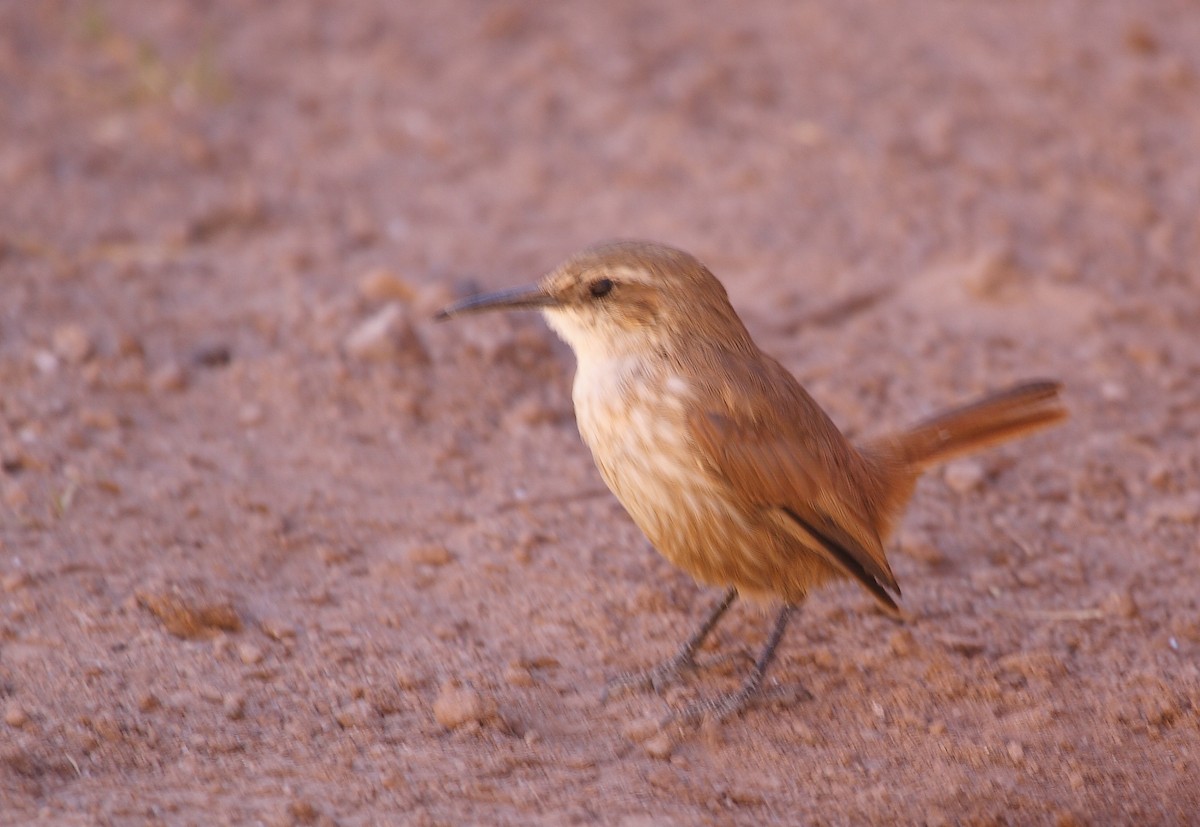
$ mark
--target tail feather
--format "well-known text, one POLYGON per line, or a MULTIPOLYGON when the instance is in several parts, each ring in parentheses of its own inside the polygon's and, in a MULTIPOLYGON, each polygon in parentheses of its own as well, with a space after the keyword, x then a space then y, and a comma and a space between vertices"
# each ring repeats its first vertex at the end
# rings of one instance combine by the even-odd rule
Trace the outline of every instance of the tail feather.
POLYGON ((1054 381, 1032 381, 988 396, 976 402, 936 416, 919 423, 894 439, 893 449, 904 464, 917 471, 953 458, 1042 428, 1060 421, 1068 415, 1060 397, 1061 384, 1054 381))

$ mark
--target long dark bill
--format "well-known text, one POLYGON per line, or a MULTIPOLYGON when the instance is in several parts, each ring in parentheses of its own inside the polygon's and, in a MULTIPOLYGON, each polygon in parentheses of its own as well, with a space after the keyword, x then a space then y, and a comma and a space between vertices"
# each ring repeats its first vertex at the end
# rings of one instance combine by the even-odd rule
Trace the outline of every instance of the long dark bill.
POLYGON ((537 286, 516 288, 473 296, 454 303, 440 310, 433 318, 439 321, 444 320, 460 315, 498 309, 538 309, 556 304, 557 300, 537 286))

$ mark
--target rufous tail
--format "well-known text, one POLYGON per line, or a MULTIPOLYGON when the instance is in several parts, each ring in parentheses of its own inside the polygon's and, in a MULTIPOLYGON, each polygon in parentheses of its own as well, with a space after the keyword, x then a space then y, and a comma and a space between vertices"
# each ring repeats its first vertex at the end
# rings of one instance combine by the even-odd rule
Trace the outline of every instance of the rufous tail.
POLYGON ((1032 381, 989 395, 978 401, 952 410, 921 422, 891 439, 893 456, 917 473, 931 466, 964 454, 1020 436, 1056 423, 1066 418, 1067 412, 1060 398, 1061 383, 1053 381, 1032 381))

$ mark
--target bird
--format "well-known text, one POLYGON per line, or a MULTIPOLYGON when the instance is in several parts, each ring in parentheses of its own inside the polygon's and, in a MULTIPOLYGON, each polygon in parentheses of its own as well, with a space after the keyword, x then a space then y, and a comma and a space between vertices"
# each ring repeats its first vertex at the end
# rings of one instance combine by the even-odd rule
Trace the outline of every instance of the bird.
POLYGON ((855 446, 790 372, 756 345, 717 277, 695 257, 679 249, 651 241, 621 240, 598 243, 566 259, 535 285, 472 296, 445 307, 435 317, 440 320, 490 310, 537 310, 573 351, 578 363, 571 392, 578 429, 605 483, 658 553, 700 583, 724 590, 701 624, 673 656, 653 667, 614 678, 604 690, 660 689, 695 665, 695 654, 738 597, 775 608, 775 618, 761 653, 737 690, 690 706, 678 718, 722 720, 741 711, 760 688, 790 620, 812 590, 836 580, 855 580, 891 615, 899 614, 900 589, 884 550, 921 474, 935 464, 1053 425, 1067 416, 1058 381, 1027 381, 924 420, 906 429, 855 446))

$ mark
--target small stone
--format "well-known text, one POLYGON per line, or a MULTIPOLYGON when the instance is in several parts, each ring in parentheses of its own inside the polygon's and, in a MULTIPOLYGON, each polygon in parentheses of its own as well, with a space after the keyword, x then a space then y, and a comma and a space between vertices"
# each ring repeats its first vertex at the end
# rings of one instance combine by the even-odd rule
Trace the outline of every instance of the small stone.
POLYGON ((320 810, 310 802, 306 800, 298 800, 290 803, 287 808, 287 814, 293 821, 293 823, 305 825, 310 824, 315 824, 321 816, 320 810))
POLYGON ((454 729, 472 722, 481 723, 488 716, 483 697, 471 687, 448 682, 443 685, 433 706, 434 719, 442 726, 448 729, 454 729))
POLYGON ((1105 612, 1130 620, 1139 614, 1139 608, 1133 597, 1129 592, 1113 592, 1102 602, 1101 607, 1105 612))
POLYGON ((186 388, 188 381, 186 372, 180 364, 173 361, 169 361, 155 369, 150 375, 149 382, 151 389, 157 392, 177 392, 186 388))
POLYGON ((9 439, 0 444, 0 470, 9 474, 15 474, 25 469, 29 464, 29 457, 18 441, 9 439))
POLYGON ((629 720, 622 729, 622 733, 627 739, 637 742, 642 742, 652 737, 660 731, 659 723, 655 720, 647 718, 629 720))
POLYGON ((369 703, 361 698, 350 702, 337 710, 334 717, 338 724, 344 728, 354 728, 368 726, 376 716, 375 711, 369 703))
POLYGON ((238 412, 238 422, 244 426, 252 426, 260 424, 264 418, 264 414, 262 406, 255 403, 248 403, 241 406, 238 412))
POLYGON ((1013 251, 1006 246, 979 252, 965 267, 962 276, 962 282, 968 292, 978 298, 994 301, 1003 299, 1019 288, 1025 276, 1017 266, 1013 251))
POLYGON ((957 494, 966 494, 981 487, 986 476, 984 468, 980 463, 974 460, 965 459, 953 462, 947 465, 943 473, 944 480, 949 488, 957 494))
POLYGON ((361 297, 371 302, 396 301, 410 302, 415 294, 414 289, 389 270, 385 268, 377 268, 366 273, 358 280, 358 290, 361 297))
POLYGON ((793 141, 802 148, 817 148, 828 141, 828 134, 826 130, 820 123, 810 120, 800 120, 790 126, 788 133, 793 141))
POLYGON ((143 357, 145 354, 144 347, 139 338, 134 335, 127 332, 120 332, 116 338, 116 344, 117 352, 120 356, 127 357, 143 357))
POLYGON ((1128 397, 1128 392, 1124 386, 1114 381, 1108 381, 1100 384, 1100 394, 1105 401, 1114 402, 1125 401, 1128 397))
POLYGON ((1200 520, 1200 491, 1194 491, 1179 496, 1157 499, 1148 504, 1146 511, 1147 518, 1150 525, 1156 525, 1163 522, 1188 523, 1195 523, 1200 520))
POLYGON ((1124 42, 1126 47, 1132 52, 1143 55, 1156 54, 1160 49, 1160 41, 1144 22, 1136 20, 1125 25, 1124 42))
POLYGON ((11 593, 26 588, 33 580, 27 571, 7 573, 0 582, 0 586, 6 592, 11 593))
POLYGON ((229 365, 233 359, 232 347, 223 342, 213 341, 203 343, 194 349, 191 355, 191 362, 199 367, 210 368, 220 368, 229 365))
POLYGON ((229 599, 207 593, 207 589, 202 583, 186 583, 139 589, 135 594, 138 603, 161 621, 169 633, 182 638, 211 638, 223 631, 237 632, 242 628, 242 621, 229 599))
POLYGON ((1018 742, 1014 741, 1009 741, 1006 746, 1006 750, 1009 757, 1014 763, 1022 763, 1024 759, 1024 750, 1022 745, 1018 742))
POLYGON ((814 746, 819 742, 819 738, 816 732, 806 723, 800 720, 797 720, 792 723, 792 729, 793 733, 800 742, 809 746, 814 746))
POLYGON ((428 363, 430 358, 403 306, 392 301, 361 323, 343 339, 343 348, 348 356, 363 361, 379 361, 402 359, 411 363, 428 363))
POLYGON ((661 760, 666 760, 670 758, 674 745, 670 737, 665 733, 660 733, 650 738, 643 743, 643 748, 646 754, 650 757, 661 760))
POLYGON ((264 655, 262 649, 252 643, 246 642, 237 645, 237 652, 240 659, 245 665, 252 665, 260 663, 263 659, 264 655))
POLYGON ((438 280, 418 286, 414 291, 414 297, 411 304, 418 314, 423 317, 431 316, 460 297, 455 295, 449 288, 444 281, 438 280))
POLYGON ((97 430, 108 431, 117 429, 121 423, 118 417, 113 411, 106 409, 88 408, 81 411, 79 415, 80 422, 83 426, 97 430))
POLYGON ((1054 823, 1055 827, 1083 827, 1089 822, 1082 819, 1074 813, 1068 810, 1059 810, 1054 817, 1054 823))
POLYGON ((395 675, 395 680, 398 687, 405 690, 412 690, 421 686, 424 682, 422 676, 410 667, 405 665, 396 666, 395 675))
POLYGON ((296 636, 296 630, 288 624, 277 618, 267 618, 260 621, 259 625, 262 632, 273 640, 280 641, 288 639, 294 639, 296 636))
POLYGON ((903 657, 912 654, 916 647, 915 639, 911 631, 907 629, 901 629, 892 633, 889 638, 889 646, 894 655, 903 657))
POLYGON ((407 556, 409 561, 414 564, 438 567, 446 565, 454 561, 454 557, 450 551, 442 545, 432 544, 414 546, 408 552, 407 556))
POLYGON ((30 500, 30 496, 25 487, 20 483, 15 481, 11 481, 5 484, 3 491, 3 498, 8 507, 17 512, 23 511, 29 504, 30 500))
POLYGON ((227 693, 222 700, 222 709, 227 718, 231 720, 238 720, 244 717, 245 709, 245 699, 242 695, 235 693, 227 693))
POLYGON ((52 335, 52 347, 55 354, 70 364, 81 364, 92 355, 94 346, 89 334, 81 325, 71 323, 62 325, 55 329, 52 335))
POLYGON ((138 709, 143 712, 149 712, 158 708, 162 705, 160 699, 152 692, 147 692, 138 697, 138 709))
POLYGON ((947 732, 947 725, 942 721, 936 720, 931 722, 928 728, 929 735, 940 736, 947 732))
POLYGON ((317 549, 317 556, 320 561, 327 565, 336 565, 344 563, 351 559, 354 556, 353 549, 343 546, 335 546, 323 545, 317 549))
POLYGON ((5 711, 5 721, 10 727, 17 728, 23 727, 28 722, 30 717, 28 712, 15 700, 11 700, 6 704, 5 711))
POLYGON ((506 669, 504 675, 506 682, 513 686, 524 687, 532 686, 535 682, 533 676, 527 667, 519 663, 510 663, 506 669))
POLYGON ((217 703, 222 701, 224 696, 221 690, 212 684, 206 684, 198 687, 197 693, 200 698, 210 703, 217 703))
POLYGON ((55 372, 59 366, 59 358, 53 353, 47 350, 38 349, 32 355, 32 361, 36 369, 43 374, 50 374, 55 372))
POLYGON ((1165 491, 1170 482, 1173 475, 1171 466, 1161 461, 1157 461, 1148 466, 1146 474, 1146 480, 1151 486, 1160 491, 1165 491))
POLYGON ((899 550, 904 554, 918 561, 931 565, 937 565, 945 562, 945 557, 939 549, 923 535, 910 529, 906 529, 901 531, 897 541, 899 550))

